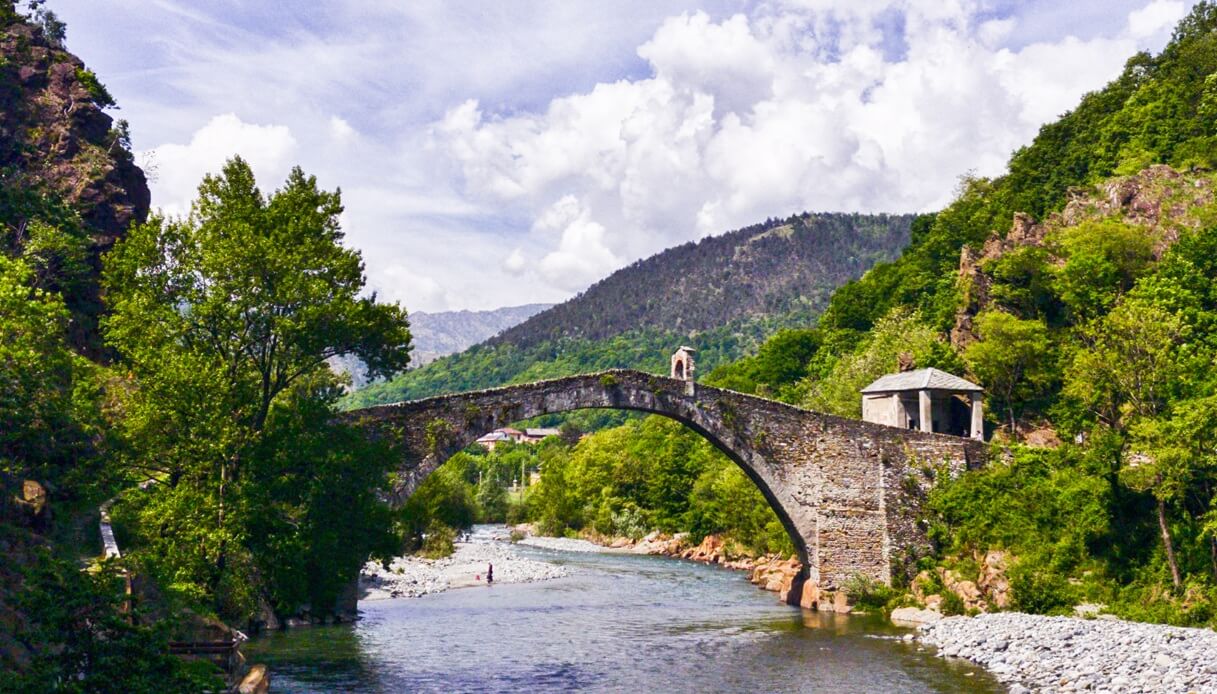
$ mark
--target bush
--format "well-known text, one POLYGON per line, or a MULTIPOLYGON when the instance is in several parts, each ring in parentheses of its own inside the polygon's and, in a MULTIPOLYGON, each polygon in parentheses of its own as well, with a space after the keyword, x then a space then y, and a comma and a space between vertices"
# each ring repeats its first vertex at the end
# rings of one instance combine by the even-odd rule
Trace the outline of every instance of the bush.
POLYGON ((962 615, 967 613, 966 605, 961 597, 956 593, 946 589, 942 594, 942 601, 940 605, 940 610, 943 615, 950 616, 962 615))
POLYGON ((438 521, 432 521, 427 528, 419 554, 425 558, 432 559, 438 559, 450 556, 455 550, 456 530, 438 521))
POLYGON ((1038 614, 1064 614, 1074 603, 1074 596, 1066 577, 1046 567, 1039 566, 1025 559, 1010 569, 1009 576, 1013 606, 1020 611, 1038 614))
POLYGON ((845 582, 844 589, 856 609, 867 611, 871 610, 886 611, 890 604, 898 600, 902 595, 900 591, 870 577, 862 574, 855 574, 845 582))

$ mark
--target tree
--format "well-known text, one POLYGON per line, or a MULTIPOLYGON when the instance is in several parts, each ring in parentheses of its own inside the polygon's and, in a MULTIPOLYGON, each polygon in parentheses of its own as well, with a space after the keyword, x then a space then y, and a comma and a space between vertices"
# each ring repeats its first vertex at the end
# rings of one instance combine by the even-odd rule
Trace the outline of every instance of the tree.
POLYGON ((88 479, 92 468, 89 453, 102 435, 93 429, 99 416, 88 385, 93 367, 70 351, 66 342, 69 314, 58 294, 36 287, 36 273, 26 261, 0 254, 0 423, 0 472, 62 482, 61 476, 75 474, 82 479, 88 479))
POLYGON ((1123 294, 1129 291, 1152 262, 1153 238, 1145 228, 1113 220, 1087 222, 1065 229, 1056 240, 1060 252, 1066 259, 1063 265, 1056 273, 1055 286, 1061 298, 1078 323, 1090 320, 1107 312, 1123 294))
MULTIPOLYGON (((163 478, 147 507, 160 530, 149 535, 167 543, 166 570, 196 594, 212 597, 219 612, 238 615, 248 607, 248 599, 229 605, 217 592, 221 585, 238 586, 257 558, 250 556, 250 496, 243 488, 247 474, 278 455, 292 456, 292 441, 275 436, 274 408, 330 407, 335 397, 327 359, 355 354, 374 375, 389 376, 407 365, 410 339, 405 313, 396 305, 378 304, 375 295, 362 296, 365 280, 359 253, 342 246, 340 193, 319 190, 315 179, 294 168, 282 189, 263 197, 246 162, 234 157, 217 176, 206 176, 189 216, 179 219, 154 218, 136 228, 106 256, 103 281, 113 313, 102 322, 106 338, 134 379, 124 399, 124 429, 131 446, 128 467, 163 478)), ((326 470, 323 478, 343 475, 340 467, 326 470)), ((295 500, 308 506, 307 493, 295 500)))
MULTIPOLYGON (((1172 415, 1141 420, 1132 429, 1133 442, 1126 455, 1126 462, 1120 473, 1121 482, 1137 491, 1151 491, 1155 499, 1158 524, 1174 588, 1182 586, 1182 577, 1167 517, 1168 506, 1174 508, 1182 507, 1187 499, 1198 497, 1204 500, 1202 508, 1207 511, 1215 500, 1212 488, 1217 476, 1217 396, 1176 401, 1172 415)), ((1217 579, 1217 539, 1209 533, 1211 573, 1217 579)))
POLYGON ((1176 352, 1182 337, 1182 323, 1176 315, 1138 297, 1123 301, 1100 321, 1081 330, 1082 348, 1078 349, 1066 371, 1064 393, 1085 408, 1103 424, 1123 432, 1138 418, 1153 418, 1163 411, 1171 394, 1186 371, 1176 352))
POLYGON ((858 348, 846 354, 831 364, 823 378, 811 382, 804 405, 810 409, 856 418, 861 416, 860 390, 877 378, 896 369, 900 354, 911 354, 917 367, 934 367, 956 372, 960 366, 958 358, 937 332, 924 323, 920 314, 909 310, 896 309, 877 323, 858 348))
POLYGON ((1015 432, 1016 415, 1028 401, 1046 390, 1054 376, 1048 331, 1041 321, 1020 319, 999 310, 987 310, 976 316, 975 324, 980 340, 970 345, 965 351, 964 358, 973 374, 988 391, 993 409, 1006 412, 1011 434, 1015 432))

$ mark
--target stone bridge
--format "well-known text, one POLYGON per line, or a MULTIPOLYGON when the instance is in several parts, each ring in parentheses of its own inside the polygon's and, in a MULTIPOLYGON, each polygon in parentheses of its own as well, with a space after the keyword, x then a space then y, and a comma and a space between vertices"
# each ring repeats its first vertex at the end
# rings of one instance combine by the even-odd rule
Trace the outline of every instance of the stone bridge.
POLYGON ((404 444, 404 454, 392 500, 399 504, 445 461, 489 431, 536 416, 588 408, 607 408, 639 411, 670 417, 693 429, 730 457, 755 482, 793 539, 806 575, 822 591, 836 591, 853 575, 862 574, 886 583, 926 546, 926 537, 915 521, 921 501, 937 470, 943 467, 954 473, 982 463, 984 443, 955 436, 907 430, 809 411, 775 401, 680 380, 627 370, 617 370, 380 406, 349 412, 348 416, 373 432, 404 444))

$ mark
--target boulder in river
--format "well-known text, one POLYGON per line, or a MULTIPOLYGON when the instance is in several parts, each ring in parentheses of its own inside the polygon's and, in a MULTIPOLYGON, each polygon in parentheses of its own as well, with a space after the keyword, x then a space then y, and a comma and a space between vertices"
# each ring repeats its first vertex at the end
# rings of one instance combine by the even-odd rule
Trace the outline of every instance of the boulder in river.
POLYGON ((936 611, 914 607, 903 607, 892 610, 890 617, 891 621, 898 626, 904 626, 913 627, 936 622, 942 619, 943 615, 936 611))

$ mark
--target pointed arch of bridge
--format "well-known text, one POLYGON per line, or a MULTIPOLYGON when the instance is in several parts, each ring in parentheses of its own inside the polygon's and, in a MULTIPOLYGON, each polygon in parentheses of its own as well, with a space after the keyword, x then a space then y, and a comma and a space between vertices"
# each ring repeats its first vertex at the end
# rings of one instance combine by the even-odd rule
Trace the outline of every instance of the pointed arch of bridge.
POLYGON ((721 409, 707 406, 698 399, 693 383, 631 372, 612 373, 578 377, 408 402, 361 411, 367 413, 390 408, 398 411, 392 419, 405 427, 405 436, 412 451, 394 500, 402 503, 434 470, 487 432, 542 415, 555 414, 584 409, 614 409, 640 412, 662 416, 676 421, 700 435, 735 463, 755 484, 786 530, 804 567, 811 566, 806 538, 811 534, 808 528, 800 528, 783 502, 779 490, 783 482, 771 476, 774 468, 752 442, 728 422, 721 409))

